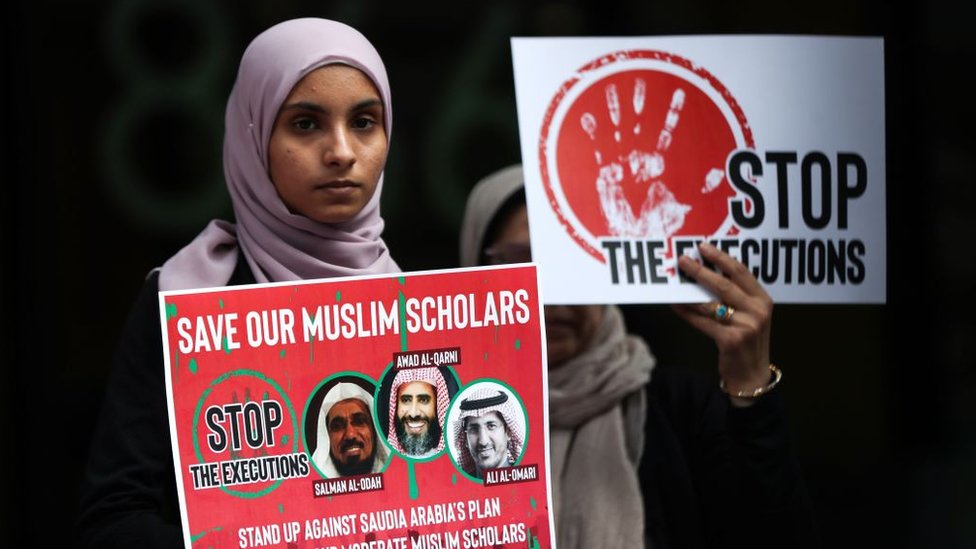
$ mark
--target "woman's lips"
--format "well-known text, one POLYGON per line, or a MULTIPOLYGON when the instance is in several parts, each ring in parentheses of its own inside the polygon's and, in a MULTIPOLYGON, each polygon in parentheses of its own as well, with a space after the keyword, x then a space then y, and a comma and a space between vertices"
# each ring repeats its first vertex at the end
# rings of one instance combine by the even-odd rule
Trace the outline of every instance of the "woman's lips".
POLYGON ((348 180, 337 180, 320 184, 315 187, 315 189, 333 195, 348 195, 356 192, 361 186, 359 183, 348 180))

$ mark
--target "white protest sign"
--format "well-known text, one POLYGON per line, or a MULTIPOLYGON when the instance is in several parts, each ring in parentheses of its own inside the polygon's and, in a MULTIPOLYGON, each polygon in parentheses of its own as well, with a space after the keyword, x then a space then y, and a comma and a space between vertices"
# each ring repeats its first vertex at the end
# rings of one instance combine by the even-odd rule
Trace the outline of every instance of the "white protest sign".
POLYGON ((701 288, 678 274, 675 261, 679 254, 695 254, 695 244, 707 239, 745 263, 778 303, 883 303, 885 299, 885 148, 883 39, 877 38, 761 36, 687 36, 624 38, 512 38, 512 45, 520 134, 534 261, 540 263, 547 303, 607 303, 693 302, 711 299, 701 288))

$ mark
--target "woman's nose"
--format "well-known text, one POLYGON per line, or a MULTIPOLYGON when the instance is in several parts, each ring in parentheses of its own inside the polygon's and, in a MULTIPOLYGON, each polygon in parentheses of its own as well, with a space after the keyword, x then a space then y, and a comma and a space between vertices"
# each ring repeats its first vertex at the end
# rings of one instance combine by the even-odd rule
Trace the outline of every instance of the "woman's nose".
POLYGON ((330 166, 342 168, 347 168, 353 165, 356 161, 355 152, 352 145, 352 137, 345 128, 337 128, 330 132, 330 137, 325 146, 323 161, 330 166))

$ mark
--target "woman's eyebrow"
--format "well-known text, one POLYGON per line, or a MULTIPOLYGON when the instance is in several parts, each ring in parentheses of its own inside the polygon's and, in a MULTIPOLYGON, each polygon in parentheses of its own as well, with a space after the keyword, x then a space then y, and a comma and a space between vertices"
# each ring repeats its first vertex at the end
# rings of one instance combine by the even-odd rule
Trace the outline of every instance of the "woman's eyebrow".
POLYGON ((352 107, 351 106, 350 111, 357 111, 367 109, 379 105, 383 105, 379 98, 371 98, 364 100, 357 103, 352 107))
POLYGON ((312 102, 301 101, 282 106, 281 111, 292 110, 307 110, 322 113, 326 113, 326 109, 320 105, 312 102))
MULTIPOLYGON (((299 101, 281 106, 281 111, 296 110, 300 110, 311 111, 324 114, 328 112, 326 108, 316 103, 308 101, 299 101)), ((379 98, 369 98, 359 102, 350 107, 349 112, 364 110, 382 104, 379 98)))

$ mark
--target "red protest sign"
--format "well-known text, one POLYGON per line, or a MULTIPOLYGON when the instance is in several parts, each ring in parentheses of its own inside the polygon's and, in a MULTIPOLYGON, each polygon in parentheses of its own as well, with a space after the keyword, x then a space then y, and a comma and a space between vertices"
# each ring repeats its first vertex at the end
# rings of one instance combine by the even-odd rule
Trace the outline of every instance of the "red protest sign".
POLYGON ((186 544, 198 547, 276 547, 305 548, 551 546, 551 520, 548 482, 545 353, 535 267, 515 266, 160 293, 171 429, 186 544))

